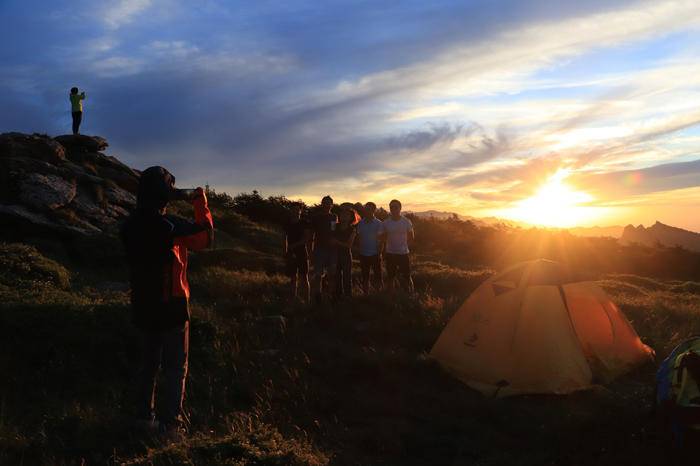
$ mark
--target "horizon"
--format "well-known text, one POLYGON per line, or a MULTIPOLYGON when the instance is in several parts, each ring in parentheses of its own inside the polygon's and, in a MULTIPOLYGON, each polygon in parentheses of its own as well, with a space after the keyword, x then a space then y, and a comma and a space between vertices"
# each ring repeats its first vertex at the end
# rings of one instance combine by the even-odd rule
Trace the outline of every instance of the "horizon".
POLYGON ((700 4, 692 1, 557 2, 403 2, 399 8, 385 3, 345 2, 320 5, 308 2, 230 4, 214 0, 194 4, 172 0, 123 0, 112 2, 44 2, 11 0, 0 5, 7 26, 0 33, 7 46, 1 49, 0 91, 0 130, 60 134, 70 133, 69 88, 75 85, 87 93, 82 131, 108 138, 110 154, 139 169, 155 164, 167 167, 183 186, 207 185, 232 195, 253 190, 316 204, 323 195, 385 205, 393 198, 401 199, 407 211, 439 210, 478 218, 495 217, 535 225, 560 228, 664 224, 700 232, 700 153, 696 148, 700 137, 700 4))

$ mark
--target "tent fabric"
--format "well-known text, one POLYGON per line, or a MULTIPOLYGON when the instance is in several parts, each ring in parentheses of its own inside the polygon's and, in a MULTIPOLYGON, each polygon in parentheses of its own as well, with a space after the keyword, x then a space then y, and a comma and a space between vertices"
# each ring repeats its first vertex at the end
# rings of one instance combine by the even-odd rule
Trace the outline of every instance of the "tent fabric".
POLYGON ((595 383, 607 381, 652 358, 653 351, 643 344, 629 322, 601 288, 590 282, 570 283, 569 275, 557 262, 538 260, 518 264, 489 279, 474 291, 446 326, 429 354, 461 381, 487 395, 496 397, 532 393, 548 393, 563 394, 591 387, 595 383))

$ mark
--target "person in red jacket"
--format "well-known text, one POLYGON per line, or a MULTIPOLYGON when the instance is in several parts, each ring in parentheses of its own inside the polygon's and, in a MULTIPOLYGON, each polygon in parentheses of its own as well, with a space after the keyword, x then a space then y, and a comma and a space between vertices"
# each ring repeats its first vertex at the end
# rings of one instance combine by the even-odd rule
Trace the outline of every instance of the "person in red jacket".
POLYGON ((189 328, 189 302, 190 292, 187 276, 188 250, 206 249, 211 243, 213 236, 213 222, 204 189, 181 190, 175 189, 175 177, 163 167, 149 167, 141 174, 137 196, 137 209, 126 219, 121 232, 130 273, 132 321, 142 334, 142 364, 138 392, 139 396, 138 417, 147 425, 160 428, 161 432, 172 437, 179 436, 184 430, 183 400, 188 366, 189 328), (166 214, 167 203, 174 199, 188 199, 194 207, 194 221, 166 214), (165 396, 164 411, 156 418, 154 410, 156 379, 161 364, 165 375, 165 396))

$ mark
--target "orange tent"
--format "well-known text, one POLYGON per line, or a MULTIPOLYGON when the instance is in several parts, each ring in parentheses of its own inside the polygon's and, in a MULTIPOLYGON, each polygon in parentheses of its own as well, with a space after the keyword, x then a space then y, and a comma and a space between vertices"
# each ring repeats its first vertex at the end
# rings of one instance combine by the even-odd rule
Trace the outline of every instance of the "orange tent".
POLYGON ((545 260, 535 260, 516 265, 489 279, 475 290, 446 326, 429 354, 461 381, 487 395, 498 396, 532 393, 551 393, 562 394, 588 388, 595 383, 607 381, 653 358, 654 351, 642 343, 627 319, 601 288, 591 282, 569 282, 559 263, 545 260))

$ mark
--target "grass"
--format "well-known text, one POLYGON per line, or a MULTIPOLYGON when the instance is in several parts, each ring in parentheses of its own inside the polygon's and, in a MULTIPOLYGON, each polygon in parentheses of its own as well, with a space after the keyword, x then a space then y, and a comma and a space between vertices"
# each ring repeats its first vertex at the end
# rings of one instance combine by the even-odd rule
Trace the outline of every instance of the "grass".
POLYGON ((0 283, 9 286, 18 286, 34 284, 45 285, 52 285, 60 289, 68 289, 70 285, 70 272, 62 265, 45 257, 34 247, 17 243, 0 243, 0 283))
MULTIPOLYGON (((654 368, 652 364, 599 389, 564 397, 532 396, 495 400, 485 398, 445 374, 426 355, 442 328, 472 290, 494 272, 487 268, 459 268, 432 261, 419 260, 415 268, 416 295, 382 294, 350 298, 335 304, 309 307, 286 301, 286 281, 279 273, 281 263, 276 259, 274 230, 232 216, 227 247, 192 256, 193 307, 191 365, 186 401, 192 434, 184 443, 168 446, 133 433, 131 418, 139 336, 129 321, 128 293, 100 286, 102 280, 125 280, 119 271, 87 277, 85 270, 69 268, 42 255, 37 249, 19 244, 0 244, 0 330, 0 368, 5 376, 0 379, 0 464, 54 465, 89 464, 164 465, 192 464, 335 465, 424 465, 663 464, 666 458, 649 420, 654 368), (257 234, 274 238, 253 240, 257 234)), ((656 349, 659 359, 684 338, 700 331, 700 283, 613 274, 600 277, 600 283, 620 306, 645 341, 656 349)))

